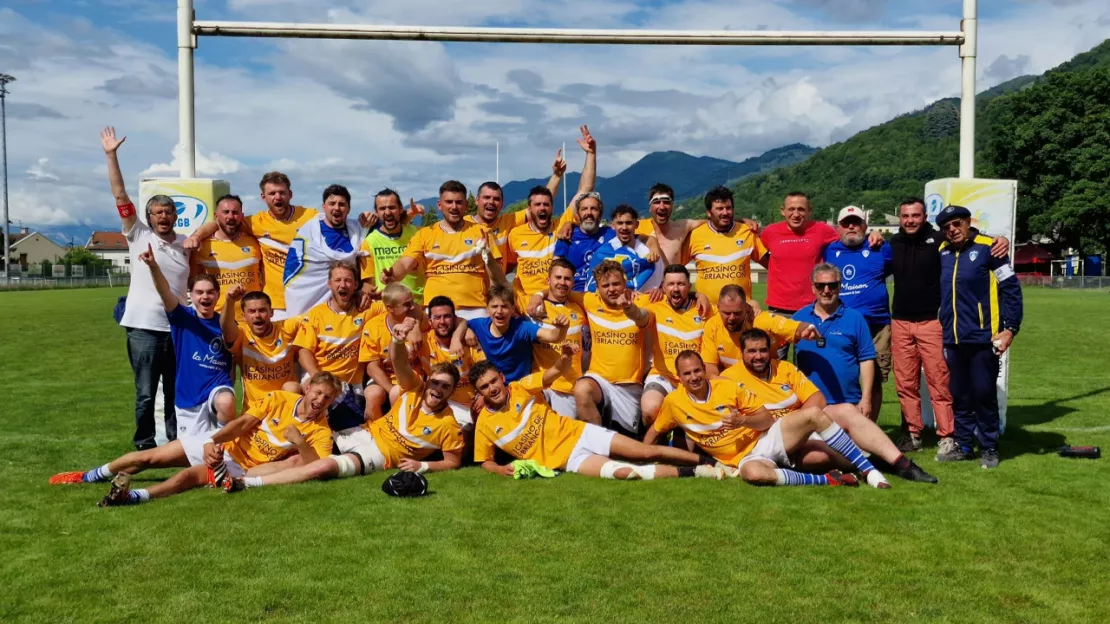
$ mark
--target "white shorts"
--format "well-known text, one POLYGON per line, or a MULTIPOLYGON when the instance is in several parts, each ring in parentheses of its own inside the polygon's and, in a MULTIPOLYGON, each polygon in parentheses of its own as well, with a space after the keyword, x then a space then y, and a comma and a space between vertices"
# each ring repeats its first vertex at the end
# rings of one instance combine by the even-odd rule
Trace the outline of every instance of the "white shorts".
POLYGON ((470 321, 481 318, 488 318, 488 312, 486 308, 456 308, 456 316, 470 321))
MULTIPOLYGON (((182 445, 190 466, 205 465, 204 452, 204 446, 211 437, 208 433, 201 435, 186 435, 178 438, 182 445)), ((223 460, 229 476, 236 478, 245 476, 246 471, 224 450, 223 460)))
POLYGON ((609 416, 610 420, 630 432, 638 431, 641 418, 640 401, 644 388, 639 384, 629 383, 615 384, 608 381, 595 373, 587 373, 584 377, 594 381, 600 386, 602 397, 601 410, 609 416))
POLYGON ((550 407, 558 414, 574 419, 577 417, 577 405, 573 394, 560 392, 550 389, 545 389, 543 393, 550 407))
POLYGON ((448 404, 452 411, 455 419, 462 429, 468 431, 473 430, 474 426, 473 418, 471 414, 470 406, 456 401, 449 400, 448 404))
POLYGON ((663 388, 665 395, 676 391, 675 385, 668 379, 660 375, 653 374, 646 377, 644 384, 646 390, 650 385, 654 384, 663 388))
POLYGON ((585 428, 572 450, 567 462, 566 471, 571 472, 577 472, 583 462, 592 455, 597 455, 609 457, 611 442, 616 432, 586 422, 585 428))
POLYGON ((769 462, 779 467, 792 468, 793 464, 784 445, 781 428, 781 419, 777 421, 760 437, 752 451, 739 462, 737 468, 742 467, 746 462, 754 460, 761 460, 769 462))
POLYGON ((226 386, 218 386, 212 390, 207 400, 200 405, 187 408, 175 405, 176 416, 178 431, 178 437, 197 435, 207 438, 209 434, 222 426, 218 420, 214 402, 217 396, 224 392, 230 392, 234 397, 234 388, 226 386))
MULTIPOLYGON (((386 459, 377 446, 372 434, 362 426, 359 426, 333 432, 333 439, 340 454, 355 454, 361 459, 363 475, 384 469, 386 465, 386 459)), ((339 459, 332 456, 333 460, 339 459)))

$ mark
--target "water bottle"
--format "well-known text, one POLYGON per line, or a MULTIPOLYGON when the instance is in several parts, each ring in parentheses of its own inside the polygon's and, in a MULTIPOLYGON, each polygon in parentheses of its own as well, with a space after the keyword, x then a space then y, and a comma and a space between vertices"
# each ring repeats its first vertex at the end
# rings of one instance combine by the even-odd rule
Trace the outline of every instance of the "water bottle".
POLYGON ((1101 449, 1097 446, 1064 446, 1059 449, 1058 454, 1062 457, 1097 459, 1101 458, 1101 449))

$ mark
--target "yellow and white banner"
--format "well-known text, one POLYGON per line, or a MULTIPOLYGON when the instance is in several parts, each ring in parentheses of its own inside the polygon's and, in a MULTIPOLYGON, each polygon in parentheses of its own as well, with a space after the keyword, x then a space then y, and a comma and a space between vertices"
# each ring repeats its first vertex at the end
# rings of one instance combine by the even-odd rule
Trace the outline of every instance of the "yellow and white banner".
POLYGON ((231 192, 229 182, 223 180, 168 178, 152 178, 140 180, 140 201, 137 205, 138 216, 145 222, 145 205, 152 196, 161 194, 170 196, 174 201, 177 212, 177 220, 175 230, 178 234, 189 235, 203 224, 213 220, 216 199, 231 192))
MULTIPOLYGON (((972 216, 972 225, 982 233, 993 237, 1004 236, 1011 241, 1010 258, 1012 263, 1014 251, 1014 234, 1016 227, 1017 181, 1011 180, 946 178, 932 181, 925 185, 925 204, 928 220, 935 225, 935 217, 946 205, 959 205, 968 209, 972 216)), ((1003 355, 997 385, 1001 424, 1001 431, 1005 431, 1010 355, 1008 351, 1003 355)), ((935 427, 931 403, 928 398, 926 381, 922 375, 921 386, 923 419, 927 426, 935 427)))

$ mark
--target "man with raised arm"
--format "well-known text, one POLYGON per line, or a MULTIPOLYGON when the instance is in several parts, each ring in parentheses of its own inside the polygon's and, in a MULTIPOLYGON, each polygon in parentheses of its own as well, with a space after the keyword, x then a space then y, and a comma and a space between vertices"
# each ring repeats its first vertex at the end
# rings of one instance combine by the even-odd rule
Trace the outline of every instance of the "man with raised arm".
MULTIPOLYGON (((238 196, 229 194, 221 197, 216 202, 215 219, 218 229, 212 237, 202 241, 192 255, 192 275, 206 273, 217 278, 221 288, 220 298, 216 306, 217 312, 224 313, 226 298, 232 286, 241 285, 245 292, 263 291, 262 251, 257 239, 243 231, 244 218, 242 201, 238 196)), ((243 309, 233 308, 230 315, 238 321, 244 321, 243 309)))
MULTIPOLYGON (((273 308, 273 321, 283 320, 289 316, 286 311, 284 273, 288 250, 299 229, 319 214, 316 209, 291 204, 293 196, 289 177, 280 172, 272 171, 262 177, 259 184, 261 200, 267 205, 267 210, 246 217, 242 229, 243 233, 255 237, 261 245, 264 292, 270 297, 273 308)), ((216 222, 200 226, 184 243, 185 249, 197 249, 203 240, 215 234, 218 228, 216 222)))
POLYGON ((296 391, 297 382, 295 368, 297 350, 293 343, 299 328, 299 319, 289 319, 273 322, 273 312, 269 296, 260 291, 244 292, 244 288, 238 284, 230 287, 227 296, 227 305, 239 307, 245 319, 237 323, 231 314, 221 314, 220 321, 223 337, 240 369, 244 393, 243 411, 262 400, 268 393, 280 390, 296 391))
POLYGON ((412 357, 407 348, 407 337, 419 326, 414 319, 409 318, 392 327, 392 339, 389 356, 403 392, 388 414, 376 420, 333 432, 339 454, 327 456, 273 473, 233 480, 230 491, 238 491, 244 488, 297 483, 315 479, 356 476, 393 468, 419 473, 453 470, 460 467, 464 441, 462 429, 453 415, 448 402, 459 380, 457 369, 450 362, 433 365, 426 381, 410 364, 412 357), (425 461, 436 451, 442 452, 442 460, 425 461))
POLYGON ((682 428, 689 439, 719 462, 717 466, 725 469, 730 476, 743 478, 746 482, 758 485, 789 485, 858 486, 858 479, 834 470, 823 474, 810 474, 794 470, 794 458, 805 454, 812 443, 810 437, 816 435, 860 472, 873 487, 886 489, 890 486, 843 429, 817 406, 806 407, 780 417, 774 415, 740 384, 728 379, 708 379, 699 355, 694 351, 682 351, 674 362, 683 387, 667 396, 653 427, 646 433, 645 444, 654 444, 666 433, 676 428, 682 428))
POLYGON ((755 313, 749 304, 744 290, 739 285, 726 285, 721 291, 718 301, 717 314, 706 323, 700 352, 709 378, 715 378, 725 369, 739 362, 741 357, 740 339, 742 332, 753 327, 763 330, 773 337, 776 347, 802 340, 818 340, 820 335, 811 324, 797 321, 765 311, 755 313))
MULTIPOLYGON (((357 266, 362 255, 361 246, 369 231, 357 219, 349 219, 351 195, 344 186, 333 184, 324 189, 322 196, 323 205, 319 217, 310 221, 301 227, 290 245, 283 278, 284 282, 287 312, 291 315, 301 315, 313 307, 326 301, 330 294, 326 277, 333 262, 342 262, 357 266)), ((363 309, 369 304, 369 295, 361 292, 358 301, 363 309)))
POLYGON ((547 324, 542 325, 526 317, 516 314, 513 292, 505 284, 494 284, 487 295, 488 317, 471 320, 468 325, 476 337, 487 359, 495 364, 500 371, 511 381, 515 381, 531 373, 534 359, 533 345, 538 342, 556 345, 565 341, 571 322, 568 316, 558 315, 547 324))
MULTIPOLYGON (((412 292, 403 283, 391 283, 382 292, 382 302, 386 313, 368 320, 364 326, 358 360, 366 365, 366 373, 372 383, 366 387, 365 396, 366 401, 365 416, 368 422, 381 417, 383 408, 387 400, 391 404, 398 400, 403 390, 389 356, 389 348, 394 328, 410 318, 419 323, 423 318, 417 309, 412 292)), ((412 366, 420 375, 424 373, 420 358, 427 358, 428 354, 422 340, 409 346, 409 351, 413 359, 412 366)))
POLYGON ((407 275, 424 267, 426 271, 424 295, 427 300, 440 296, 446 296, 456 303, 458 316, 468 320, 486 316, 485 297, 489 287, 490 275, 503 276, 498 247, 487 244, 488 227, 466 221, 467 189, 461 182, 450 180, 440 185, 438 207, 443 216, 443 220, 421 228, 411 239, 405 252, 392 266, 381 271, 380 280, 385 284, 403 280, 407 275))
POLYGON ((332 442, 325 415, 328 406, 340 391, 340 380, 328 373, 317 373, 304 383, 303 394, 281 391, 269 393, 246 413, 210 435, 186 435, 161 448, 127 454, 101 467, 86 472, 62 473, 51 478, 50 484, 113 481, 109 493, 99 503, 100 507, 128 506, 166 497, 200 487, 221 487, 230 492, 242 481, 237 478, 280 470, 294 463, 309 464, 330 453, 332 442), (184 468, 169 479, 144 489, 131 490, 131 475, 146 469, 184 468))
MULTIPOLYGON (((777 417, 811 406, 820 407, 839 425, 843 428, 860 448, 883 460, 892 467, 896 475, 906 480, 933 483, 938 481, 903 455, 881 429, 851 404, 829 405, 820 390, 794 365, 775 356, 770 335, 759 329, 747 329, 741 335, 742 361, 722 372, 720 377, 737 381, 757 398, 759 403, 777 417)), ((837 459, 829 452, 822 453, 816 449, 801 458, 800 466, 809 469, 825 469, 837 459)))
POLYGON ((513 465, 498 465, 494 460, 494 451, 497 447, 516 459, 534 461, 552 470, 564 470, 588 476, 624 480, 646 480, 680 477, 724 478, 723 470, 701 464, 698 456, 683 449, 664 447, 651 447, 610 430, 558 414, 543 401, 542 389, 570 365, 573 349, 565 344, 561 356, 554 367, 542 373, 534 373, 516 382, 508 382, 491 362, 482 362, 471 368, 470 380, 484 401, 484 406, 477 419, 474 458, 486 471, 511 477, 515 474, 513 465), (618 460, 641 462, 664 462, 671 465, 637 465, 618 460))
MULTIPOLYGON (((593 253, 589 261, 591 272, 604 260, 613 260, 619 262, 628 278, 628 287, 638 292, 646 292, 659 288, 663 280, 662 272, 665 266, 660 256, 656 238, 648 237, 649 244, 642 242, 636 234, 638 215, 634 207, 626 204, 620 204, 614 210, 611 221, 615 236, 600 244, 593 253)), ((586 290, 592 292, 596 291, 596 282, 587 281, 586 290)))
POLYGON ((150 198, 144 208, 147 223, 140 222, 127 192, 116 153, 127 137, 117 139, 114 128, 108 127, 101 132, 101 143, 106 156, 110 186, 121 220, 122 230, 128 244, 131 272, 124 313, 120 323, 126 330, 128 355, 135 379, 135 431, 132 444, 139 450, 154 449, 156 433, 154 410, 155 395, 161 382, 164 397, 166 434, 169 440, 176 438, 175 391, 176 359, 166 309, 155 285, 151 271, 139 256, 148 250, 152 251, 175 298, 184 302, 189 274, 189 253, 183 246, 183 239, 174 232, 176 209, 174 201, 166 195, 156 195, 150 198))

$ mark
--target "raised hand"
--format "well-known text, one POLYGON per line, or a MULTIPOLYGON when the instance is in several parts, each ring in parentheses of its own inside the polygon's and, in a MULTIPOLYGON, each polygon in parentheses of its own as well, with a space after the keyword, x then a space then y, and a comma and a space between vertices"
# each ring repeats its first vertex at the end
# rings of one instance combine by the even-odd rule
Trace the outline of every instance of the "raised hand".
POLYGON ((615 302, 616 306, 620 308, 627 308, 633 304, 634 298, 632 291, 626 289, 621 294, 616 297, 615 302))
POLYGON ((115 153, 121 145, 125 142, 126 137, 117 139, 116 136, 114 127, 107 127, 101 131, 100 135, 103 149, 105 153, 115 153))
POLYGON ((385 284, 393 283, 395 281, 394 274, 392 267, 382 270, 380 277, 380 281, 385 284))
POLYGON ((596 152, 596 141, 589 131, 588 126, 584 124, 585 125, 580 126, 580 131, 583 137, 577 140, 579 146, 587 153, 592 153, 596 152))
POLYGON ((358 219, 360 226, 367 229, 371 229, 378 223, 379 219, 375 212, 360 212, 358 219))
POLYGON ((567 163, 562 154, 562 148, 559 148, 554 162, 552 168, 553 176, 561 177, 565 174, 567 167, 567 163))
POLYGON ((238 301, 246 294, 244 286, 241 284, 233 284, 227 291, 226 296, 228 301, 238 301))
POLYGON ((201 239, 195 235, 188 235, 183 242, 183 248, 186 250, 195 250, 199 248, 201 243, 201 239))
POLYGON ((399 342, 406 341, 409 333, 416 327, 416 320, 407 316, 403 321, 393 326, 390 330, 394 340, 399 342))
POLYGON ((138 257, 139 260, 148 266, 154 267, 157 264, 155 259, 151 245, 148 242, 148 247, 146 251, 141 252, 138 257))
POLYGON ((410 202, 408 210, 408 214, 410 218, 419 215, 423 215, 426 210, 424 206, 420 204, 415 203, 414 199, 410 197, 410 202))

